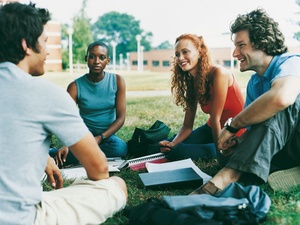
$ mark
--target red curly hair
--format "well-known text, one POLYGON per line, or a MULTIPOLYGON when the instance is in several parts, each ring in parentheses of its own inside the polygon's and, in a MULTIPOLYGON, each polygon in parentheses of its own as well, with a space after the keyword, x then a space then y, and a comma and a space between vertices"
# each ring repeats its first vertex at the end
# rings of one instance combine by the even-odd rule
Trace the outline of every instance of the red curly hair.
POLYGON ((195 109, 198 103, 204 106, 210 97, 209 92, 210 76, 210 72, 212 68, 212 65, 208 49, 204 42, 203 37, 192 34, 184 34, 176 38, 175 44, 181 40, 186 39, 190 40, 198 51, 200 55, 197 66, 197 71, 195 77, 191 76, 188 72, 182 70, 178 65, 175 56, 172 64, 173 64, 171 80, 171 89, 172 95, 174 99, 175 104, 184 108, 184 111, 188 109, 195 109))

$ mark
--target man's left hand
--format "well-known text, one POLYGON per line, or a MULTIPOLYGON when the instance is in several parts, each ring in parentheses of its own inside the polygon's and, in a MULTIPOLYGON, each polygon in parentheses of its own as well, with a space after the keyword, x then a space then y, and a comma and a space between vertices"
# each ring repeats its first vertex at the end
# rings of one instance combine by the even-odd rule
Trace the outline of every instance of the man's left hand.
POLYGON ((236 139, 233 133, 230 132, 224 128, 223 128, 220 133, 218 137, 218 149, 224 151, 228 150, 230 148, 234 147, 237 143, 236 139))
POLYGON ((58 167, 55 163, 53 159, 49 156, 48 155, 48 159, 46 167, 45 172, 47 175, 47 179, 50 184, 51 184, 52 188, 58 189, 63 187, 63 179, 60 171, 58 167))

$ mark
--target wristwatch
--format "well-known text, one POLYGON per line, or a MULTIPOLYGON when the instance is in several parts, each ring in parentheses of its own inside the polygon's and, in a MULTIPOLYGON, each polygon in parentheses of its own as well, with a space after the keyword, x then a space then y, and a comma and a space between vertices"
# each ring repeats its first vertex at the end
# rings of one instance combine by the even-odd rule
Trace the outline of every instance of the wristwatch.
POLYGON ((226 129, 227 130, 232 133, 237 133, 240 129, 235 128, 231 126, 230 126, 233 119, 234 118, 227 118, 229 119, 225 122, 224 126, 226 129))
POLYGON ((106 137, 101 133, 100 132, 101 139, 102 137, 102 141, 103 143, 106 139, 106 137))

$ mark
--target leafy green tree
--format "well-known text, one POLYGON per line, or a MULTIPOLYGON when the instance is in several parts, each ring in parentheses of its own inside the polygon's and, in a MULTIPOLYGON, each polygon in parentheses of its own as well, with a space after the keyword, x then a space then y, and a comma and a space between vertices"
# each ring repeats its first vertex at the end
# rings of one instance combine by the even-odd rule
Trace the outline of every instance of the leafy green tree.
POLYGON ((151 43, 153 34, 150 32, 146 32, 140 28, 140 21, 137 20, 132 16, 125 13, 121 13, 112 11, 113 12, 106 13, 99 17, 96 22, 92 26, 92 30, 93 36, 95 40, 101 40, 108 44, 111 52, 111 45, 112 41, 117 43, 116 52, 116 58, 119 59, 119 54, 123 54, 125 56, 127 52, 137 51, 137 46, 136 35, 140 34, 142 38, 141 40, 141 44, 144 48, 145 51, 151 49, 151 43))
POLYGON ((155 49, 173 49, 173 46, 169 41, 165 41, 163 42, 156 47, 155 49))
POLYGON ((70 25, 64 24, 62 24, 61 27, 61 37, 62 53, 62 69, 64 70, 68 68, 69 62, 69 53, 68 46, 69 48, 68 38, 68 34, 67 30, 69 26, 70 25))
MULTIPOLYGON (((86 12, 86 8, 87 0, 83 0, 82 7, 75 17, 73 17, 73 31, 72 38, 73 60, 73 64, 80 63, 85 63, 84 58, 88 44, 93 41, 91 29, 91 24, 90 20, 87 16, 86 12)), ((62 51, 62 68, 64 69, 68 68, 69 64, 69 35, 68 30, 71 26, 67 24, 62 24, 61 29, 62 51)))
MULTIPOLYGON (((298 40, 299 42, 300 40, 300 31, 299 31, 294 34, 294 38, 298 40)), ((300 7, 300 0, 296 0, 296 5, 297 3, 300 7)), ((300 27, 300 22, 298 22, 297 23, 300 27)))
POLYGON ((83 0, 82 7, 78 14, 73 18, 73 30, 74 28, 73 36, 73 62, 75 63, 79 62, 80 63, 84 63, 84 58, 88 44, 92 42, 93 40, 90 24, 91 19, 87 17, 86 8, 87 0, 83 0))

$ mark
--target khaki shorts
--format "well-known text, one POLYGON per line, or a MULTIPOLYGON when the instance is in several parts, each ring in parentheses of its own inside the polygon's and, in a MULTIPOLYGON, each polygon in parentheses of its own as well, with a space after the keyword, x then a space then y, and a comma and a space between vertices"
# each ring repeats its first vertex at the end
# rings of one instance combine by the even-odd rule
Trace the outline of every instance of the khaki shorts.
POLYGON ((85 180, 78 180, 69 186, 65 188, 60 189, 47 192, 43 192, 41 203, 36 206, 37 212, 35 223, 35 225, 65 225, 100 224, 104 222, 108 218, 113 216, 113 214, 123 209, 126 204, 126 196, 122 190, 114 180, 110 179, 106 179, 97 181, 85 180))

